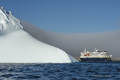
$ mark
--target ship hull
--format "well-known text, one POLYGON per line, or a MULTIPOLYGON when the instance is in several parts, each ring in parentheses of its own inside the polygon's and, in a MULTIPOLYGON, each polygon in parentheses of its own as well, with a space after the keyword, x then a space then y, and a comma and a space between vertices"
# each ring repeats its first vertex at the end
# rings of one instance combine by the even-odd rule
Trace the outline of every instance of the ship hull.
POLYGON ((111 58, 80 58, 82 62, 111 62, 112 61, 111 58))

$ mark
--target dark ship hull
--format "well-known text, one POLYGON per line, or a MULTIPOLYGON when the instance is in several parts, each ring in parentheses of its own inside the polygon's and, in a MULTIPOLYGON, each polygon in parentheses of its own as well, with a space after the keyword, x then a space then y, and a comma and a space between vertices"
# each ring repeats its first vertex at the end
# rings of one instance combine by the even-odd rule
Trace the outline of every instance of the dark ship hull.
POLYGON ((80 58, 82 62, 111 62, 112 61, 111 58, 80 58))

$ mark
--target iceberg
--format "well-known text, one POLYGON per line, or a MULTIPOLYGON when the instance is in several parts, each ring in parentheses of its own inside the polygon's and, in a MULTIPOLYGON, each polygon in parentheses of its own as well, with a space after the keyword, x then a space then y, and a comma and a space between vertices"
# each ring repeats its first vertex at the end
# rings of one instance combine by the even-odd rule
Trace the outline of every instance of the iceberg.
POLYGON ((69 55, 64 51, 58 48, 48 44, 42 42, 38 40, 33 37, 28 33, 26 32, 18 19, 13 16, 11 12, 8 12, 5 8, 1 7, 0 10, 0 63, 65 63, 78 62, 78 61, 69 55))
POLYGON ((1 7, 0 10, 0 34, 3 34, 13 31, 20 29, 23 29, 22 25, 21 25, 19 20, 13 16, 11 12, 6 10, 5 8, 1 7))

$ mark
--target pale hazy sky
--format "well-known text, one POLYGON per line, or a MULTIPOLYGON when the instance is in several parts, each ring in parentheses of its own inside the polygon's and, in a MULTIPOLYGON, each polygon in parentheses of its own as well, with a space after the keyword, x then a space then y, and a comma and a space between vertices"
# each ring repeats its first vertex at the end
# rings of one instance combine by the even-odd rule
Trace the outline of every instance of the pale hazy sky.
POLYGON ((0 0, 0 6, 2 6, 6 8, 8 10, 12 11, 13 15, 19 19, 29 22, 43 29, 52 31, 56 32, 67 33, 84 33, 103 32, 107 31, 116 30, 120 29, 120 0, 0 0))

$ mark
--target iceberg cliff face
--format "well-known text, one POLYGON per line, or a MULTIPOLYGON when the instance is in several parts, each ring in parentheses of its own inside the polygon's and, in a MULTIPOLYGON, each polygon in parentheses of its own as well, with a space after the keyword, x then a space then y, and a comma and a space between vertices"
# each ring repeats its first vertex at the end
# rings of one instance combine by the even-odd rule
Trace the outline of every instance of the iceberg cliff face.
POLYGON ((11 63, 11 62, 16 63, 35 63, 33 62, 38 63, 70 63, 71 61, 69 57, 65 52, 60 49, 57 48, 41 42, 35 39, 27 33, 25 31, 21 30, 17 31, 15 31, 13 32, 0 37, 0 62, 4 62, 11 63))
POLYGON ((34 38, 26 32, 24 31, 22 25, 21 25, 19 20, 14 17, 11 13, 11 12, 6 11, 4 8, 0 8, 0 34, 1 32, 0 39, 0 63, 70 63, 75 61, 76 62, 75 60, 69 57, 69 55, 62 50, 53 46, 49 45, 37 40, 37 39, 34 38))

